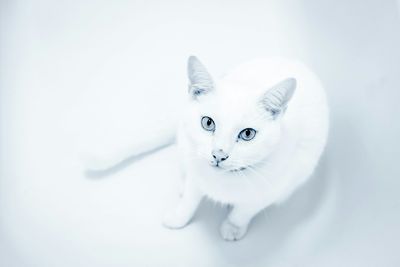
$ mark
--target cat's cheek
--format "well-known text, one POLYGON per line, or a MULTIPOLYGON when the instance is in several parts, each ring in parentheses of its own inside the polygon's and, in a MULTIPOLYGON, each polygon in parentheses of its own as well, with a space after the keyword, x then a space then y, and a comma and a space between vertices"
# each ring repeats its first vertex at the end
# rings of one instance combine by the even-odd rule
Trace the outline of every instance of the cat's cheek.
POLYGON ((203 161, 209 165, 212 159, 211 155, 212 147, 212 139, 208 136, 200 135, 196 140, 195 146, 199 156, 199 160, 203 161))
POLYGON ((273 124, 267 129, 266 130, 264 135, 260 138, 263 144, 262 146, 268 149, 274 150, 273 149, 279 142, 281 138, 282 132, 281 126, 278 124, 273 124))

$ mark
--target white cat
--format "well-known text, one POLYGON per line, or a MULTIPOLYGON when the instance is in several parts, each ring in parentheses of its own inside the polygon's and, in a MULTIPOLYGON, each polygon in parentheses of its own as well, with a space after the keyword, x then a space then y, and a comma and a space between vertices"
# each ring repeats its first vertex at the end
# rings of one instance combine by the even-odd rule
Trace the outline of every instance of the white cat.
MULTIPOLYGON (((325 145, 328 131, 328 108, 324 90, 316 75, 300 63, 283 60, 256 60, 242 65, 218 81, 214 81, 200 61, 193 56, 188 59, 189 93, 190 97, 178 128, 176 139, 184 172, 184 187, 178 206, 166 215, 163 224, 171 229, 181 228, 189 223, 203 197, 207 197, 217 202, 232 205, 232 210, 221 226, 220 231, 223 238, 230 241, 239 240, 246 234, 249 224, 254 216, 269 205, 283 201, 312 174, 325 145)), ((150 149, 160 145, 152 143, 150 149)), ((147 150, 143 147, 140 152, 147 150)))

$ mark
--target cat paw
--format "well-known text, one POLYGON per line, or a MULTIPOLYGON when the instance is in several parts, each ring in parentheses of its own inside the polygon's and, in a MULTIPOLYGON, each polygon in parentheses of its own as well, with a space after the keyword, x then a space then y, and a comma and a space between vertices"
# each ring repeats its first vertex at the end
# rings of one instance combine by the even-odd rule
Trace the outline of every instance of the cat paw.
POLYGON ((162 223, 164 226, 170 229, 179 229, 184 227, 189 223, 190 219, 189 217, 189 219, 175 211, 174 212, 170 212, 165 215, 162 223))
POLYGON ((235 241, 239 240, 244 237, 247 231, 247 225, 245 226, 237 226, 231 222, 227 219, 222 223, 222 224, 220 228, 220 232, 223 239, 227 241, 235 241))

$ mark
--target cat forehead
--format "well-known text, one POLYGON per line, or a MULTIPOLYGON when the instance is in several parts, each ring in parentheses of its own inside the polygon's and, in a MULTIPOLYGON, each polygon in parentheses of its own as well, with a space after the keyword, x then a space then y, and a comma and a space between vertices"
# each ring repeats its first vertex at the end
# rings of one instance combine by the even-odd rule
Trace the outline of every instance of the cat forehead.
POLYGON ((246 112, 253 112, 255 108, 261 99, 262 95, 265 90, 259 85, 241 81, 235 80, 223 80, 217 81, 214 96, 210 96, 210 98, 214 98, 214 104, 222 109, 229 112, 231 114, 237 113, 242 114, 246 112))
POLYGON ((257 102, 254 97, 251 97, 250 95, 234 93, 226 93, 222 91, 217 91, 204 98, 208 97, 200 104, 200 110, 203 115, 208 116, 213 116, 217 120, 227 125, 235 125, 244 123, 252 121, 256 118, 260 117, 260 112, 257 106, 257 102))
POLYGON ((224 77, 223 77, 215 82, 215 89, 211 92, 201 97, 202 99, 198 103, 201 107, 202 113, 210 115, 222 120, 226 123, 235 124, 245 121, 255 120, 259 121, 264 119, 267 114, 264 108, 259 108, 266 92, 276 84, 279 80, 272 77, 267 77, 263 76, 262 79, 248 79, 248 77, 242 77, 239 75, 229 75, 224 77))

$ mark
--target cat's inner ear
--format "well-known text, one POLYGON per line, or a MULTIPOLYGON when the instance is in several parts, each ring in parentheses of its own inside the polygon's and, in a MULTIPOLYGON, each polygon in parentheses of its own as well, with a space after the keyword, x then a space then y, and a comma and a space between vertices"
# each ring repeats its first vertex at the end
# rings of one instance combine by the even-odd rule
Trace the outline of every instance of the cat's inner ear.
POLYGON ((194 56, 190 56, 188 60, 188 64, 187 68, 189 81, 189 93, 195 100, 199 96, 205 94, 214 90, 214 84, 212 79, 208 72, 202 63, 194 56))
POLYGON ((275 85, 269 89, 267 91, 263 96, 261 100, 261 104, 264 109, 271 114, 274 119, 278 117, 285 112, 287 106, 295 91, 296 87, 296 78, 288 78, 275 85))

